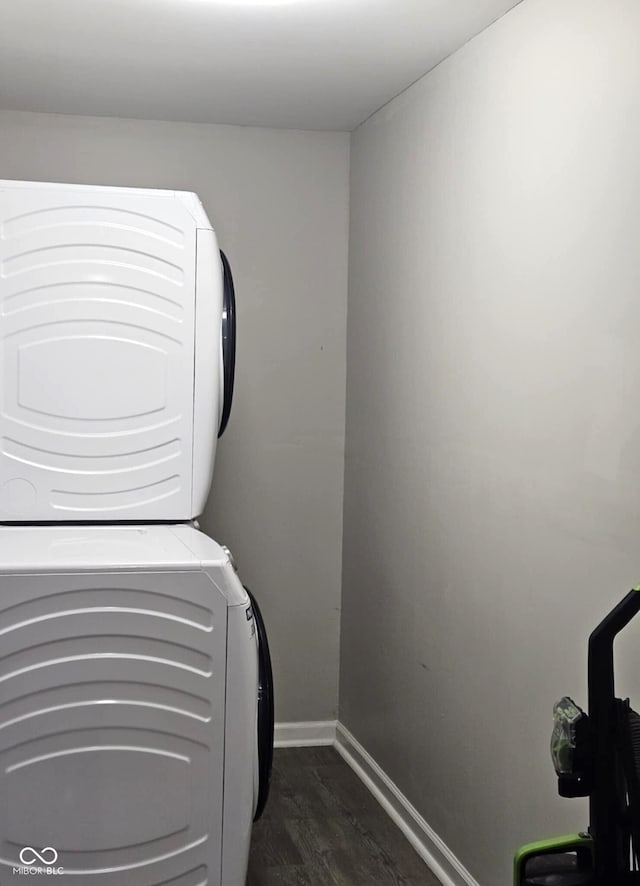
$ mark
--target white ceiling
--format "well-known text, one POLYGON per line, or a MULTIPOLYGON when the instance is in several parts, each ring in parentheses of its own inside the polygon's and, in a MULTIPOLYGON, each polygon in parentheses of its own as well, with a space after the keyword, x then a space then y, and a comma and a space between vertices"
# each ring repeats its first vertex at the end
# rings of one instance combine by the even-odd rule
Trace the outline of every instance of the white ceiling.
POLYGON ((349 130, 521 0, 0 0, 0 108, 90 115, 299 128, 349 130))

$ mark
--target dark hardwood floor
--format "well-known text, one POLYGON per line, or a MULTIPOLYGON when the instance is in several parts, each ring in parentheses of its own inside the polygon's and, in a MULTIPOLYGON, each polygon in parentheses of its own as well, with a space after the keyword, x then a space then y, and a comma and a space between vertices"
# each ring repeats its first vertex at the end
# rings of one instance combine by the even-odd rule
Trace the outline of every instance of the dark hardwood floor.
POLYGON ((279 749, 275 753, 270 799, 263 816, 254 826, 247 886, 440 886, 438 881, 367 789, 332 747, 279 749))

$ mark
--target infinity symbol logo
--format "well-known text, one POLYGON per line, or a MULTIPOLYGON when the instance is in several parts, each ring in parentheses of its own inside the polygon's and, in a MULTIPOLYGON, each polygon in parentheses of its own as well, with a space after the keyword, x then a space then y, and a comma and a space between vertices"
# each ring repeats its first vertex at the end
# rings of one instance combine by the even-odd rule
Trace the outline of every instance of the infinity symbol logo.
POLYGON ((26 846, 20 852, 19 857, 22 863, 27 866, 31 866, 38 861, 44 865, 52 865, 58 860, 58 852, 52 847, 45 847, 39 852, 32 847, 26 846))

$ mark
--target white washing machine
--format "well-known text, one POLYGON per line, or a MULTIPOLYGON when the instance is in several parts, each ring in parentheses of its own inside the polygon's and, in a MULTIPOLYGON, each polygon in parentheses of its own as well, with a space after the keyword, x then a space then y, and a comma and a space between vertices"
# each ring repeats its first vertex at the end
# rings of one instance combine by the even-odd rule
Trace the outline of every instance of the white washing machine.
POLYGON ((241 886, 245 882, 252 820, 262 811, 268 791, 273 741, 273 702, 268 646, 259 608, 241 584, 228 552, 203 534, 191 522, 203 509, 212 478, 216 439, 230 416, 235 355, 234 300, 230 269, 198 199, 186 193, 0 181, 0 520, 0 736, 0 883, 20 882, 20 876, 55 876, 58 883, 110 886, 241 886))

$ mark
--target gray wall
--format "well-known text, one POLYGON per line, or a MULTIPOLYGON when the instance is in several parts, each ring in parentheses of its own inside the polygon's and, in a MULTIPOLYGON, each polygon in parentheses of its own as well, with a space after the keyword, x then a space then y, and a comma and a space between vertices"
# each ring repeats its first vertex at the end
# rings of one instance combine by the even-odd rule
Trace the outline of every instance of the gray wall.
MULTIPOLYGON (((558 799, 548 753, 552 703, 565 692, 586 704, 586 642, 589 631, 640 576, 640 58, 640 5, 636 0, 527 0, 363 124, 352 137, 350 256, 341 690, 341 718, 483 886, 510 882, 510 853, 519 842, 586 825, 585 803, 558 799)), ((638 678, 632 681, 629 645, 621 662, 638 701, 638 678)))
POLYGON ((344 424, 349 138, 345 133, 318 133, 0 112, 0 178, 95 183, 194 190, 201 196, 234 271, 238 308, 239 338, 235 400, 231 420, 217 454, 213 493, 203 520, 204 528, 234 551, 244 580, 257 593, 270 631, 277 688, 277 720, 284 721, 335 718, 337 706, 344 424))

